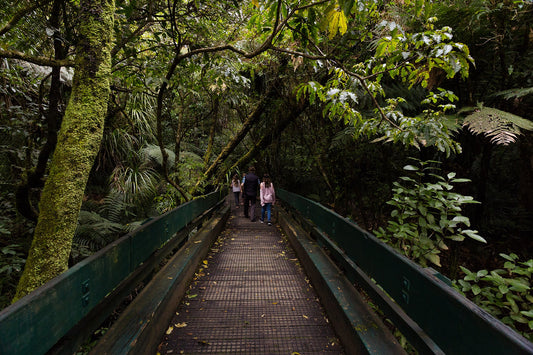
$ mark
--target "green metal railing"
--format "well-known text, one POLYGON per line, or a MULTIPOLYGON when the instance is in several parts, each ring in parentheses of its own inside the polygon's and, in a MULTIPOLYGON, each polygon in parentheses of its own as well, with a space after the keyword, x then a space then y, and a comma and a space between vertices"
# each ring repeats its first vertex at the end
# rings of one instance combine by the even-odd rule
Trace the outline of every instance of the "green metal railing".
POLYGON ((40 288, 0 312, 0 354, 41 354, 45 353, 109 294, 153 254, 196 218, 216 205, 224 196, 219 192, 214 192, 205 196, 186 203, 171 211, 146 223, 133 232, 126 235, 92 256, 84 260, 40 288))
POLYGON ((342 266, 355 263, 353 269, 360 269, 369 277, 362 277, 369 280, 371 278, 391 296, 397 304, 444 352, 452 354, 533 354, 533 344, 471 302, 441 280, 441 276, 419 266, 379 240, 375 236, 359 227, 353 222, 315 202, 279 188, 276 195, 302 216, 310 221, 324 234, 324 238, 332 241, 330 247, 335 253, 344 255, 350 260, 342 266))

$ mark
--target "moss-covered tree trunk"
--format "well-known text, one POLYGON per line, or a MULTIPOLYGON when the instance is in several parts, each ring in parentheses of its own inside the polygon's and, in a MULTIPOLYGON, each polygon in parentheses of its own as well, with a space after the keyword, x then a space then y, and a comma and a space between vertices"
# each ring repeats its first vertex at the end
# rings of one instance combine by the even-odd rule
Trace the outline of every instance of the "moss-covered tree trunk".
POLYGON ((59 133, 57 145, 51 163, 50 172, 42 193, 39 205, 39 216, 27 262, 14 299, 17 300, 66 270, 74 234, 87 180, 99 148, 102 137, 109 93, 109 85, 114 6, 114 0, 80 0, 79 32, 80 39, 76 49, 76 65, 72 92, 59 133))

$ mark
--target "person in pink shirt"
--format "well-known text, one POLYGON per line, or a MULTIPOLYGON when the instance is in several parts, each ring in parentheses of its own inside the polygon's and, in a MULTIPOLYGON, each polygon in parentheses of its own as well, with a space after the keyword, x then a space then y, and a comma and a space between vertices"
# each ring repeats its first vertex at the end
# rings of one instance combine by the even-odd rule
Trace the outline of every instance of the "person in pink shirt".
POLYGON ((275 190, 273 184, 269 175, 265 174, 263 177, 263 180, 260 185, 260 200, 262 208, 261 209, 261 222, 264 223, 265 215, 265 211, 267 215, 267 221, 268 225, 272 225, 271 220, 271 208, 275 201, 275 190))

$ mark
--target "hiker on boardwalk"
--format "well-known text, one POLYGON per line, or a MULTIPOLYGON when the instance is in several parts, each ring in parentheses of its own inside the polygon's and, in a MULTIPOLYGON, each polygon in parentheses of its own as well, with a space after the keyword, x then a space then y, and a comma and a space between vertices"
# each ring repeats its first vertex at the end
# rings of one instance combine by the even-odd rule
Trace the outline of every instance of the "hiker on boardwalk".
POLYGON ((239 196, 241 193, 241 181, 240 183, 238 174, 235 174, 232 179, 232 185, 231 183, 232 189, 232 191, 234 195, 235 203, 236 208, 239 208, 239 196))
POLYGON ((258 177, 255 173, 255 167, 251 166, 247 175, 245 176, 243 185, 244 203, 244 215, 246 218, 250 218, 252 222, 255 222, 255 207, 259 185, 260 182, 258 177))
POLYGON ((267 222, 269 226, 272 225, 271 220, 271 208, 275 201, 275 191, 274 186, 269 175, 266 173, 263 177, 263 182, 260 183, 260 200, 262 208, 261 209, 261 222, 264 223, 265 211, 267 215, 267 222))
POLYGON ((244 193, 243 186, 245 181, 246 173, 243 172, 242 176, 241 187, 241 205, 244 205, 244 198, 245 194, 244 193))

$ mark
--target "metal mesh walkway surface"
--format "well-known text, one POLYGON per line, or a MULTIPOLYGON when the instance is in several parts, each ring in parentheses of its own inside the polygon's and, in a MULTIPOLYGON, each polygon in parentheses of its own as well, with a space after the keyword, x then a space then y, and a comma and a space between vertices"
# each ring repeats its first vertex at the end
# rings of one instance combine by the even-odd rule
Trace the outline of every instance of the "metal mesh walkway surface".
POLYGON ((298 265, 296 258, 276 227, 245 219, 242 215, 242 209, 233 209, 227 227, 199 269, 188 293, 179 305, 159 348, 159 354, 194 354, 201 353, 224 354, 343 354, 342 349, 312 289, 298 265))

